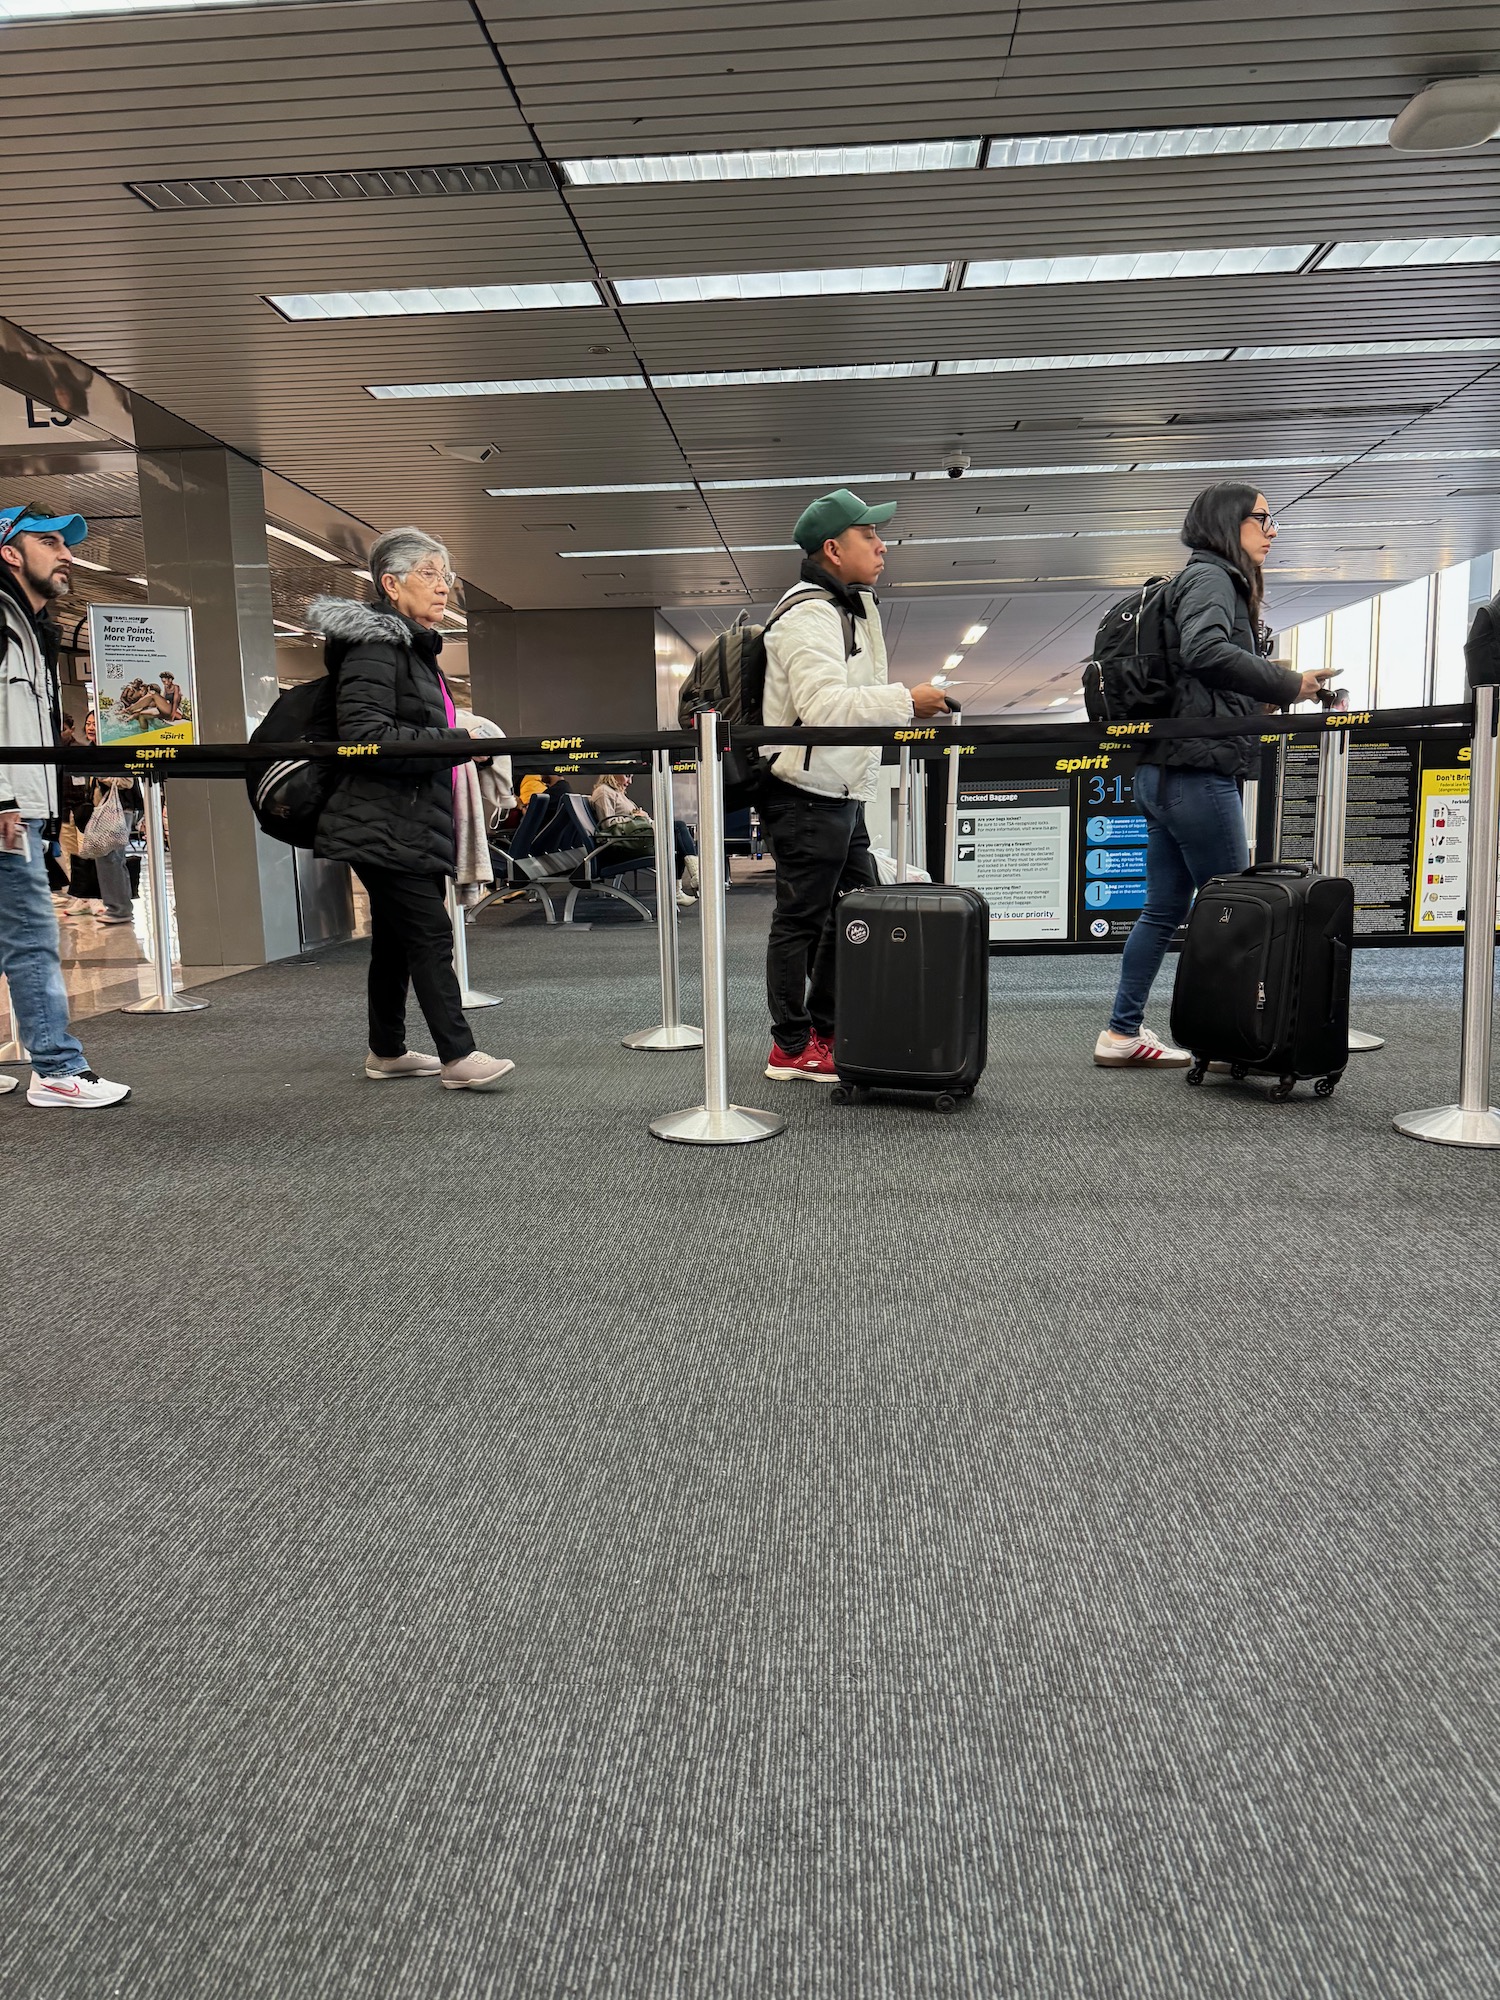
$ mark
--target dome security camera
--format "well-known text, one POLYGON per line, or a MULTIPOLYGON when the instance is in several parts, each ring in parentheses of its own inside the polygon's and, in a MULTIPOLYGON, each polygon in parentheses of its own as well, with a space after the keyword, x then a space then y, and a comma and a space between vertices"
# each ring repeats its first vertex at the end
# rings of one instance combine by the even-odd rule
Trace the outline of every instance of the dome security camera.
POLYGON ((953 450, 946 454, 943 461, 943 467, 950 479, 961 479, 972 463, 969 455, 959 450, 953 450))

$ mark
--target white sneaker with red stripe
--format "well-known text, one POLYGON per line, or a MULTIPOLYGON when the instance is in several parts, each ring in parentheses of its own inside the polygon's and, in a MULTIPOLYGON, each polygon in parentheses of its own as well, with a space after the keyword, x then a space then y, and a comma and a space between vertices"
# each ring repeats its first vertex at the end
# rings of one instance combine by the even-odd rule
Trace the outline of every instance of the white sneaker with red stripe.
POLYGON ((1165 1043, 1152 1031, 1143 1027, 1133 1035, 1119 1035, 1107 1029, 1100 1033, 1095 1046, 1094 1061, 1097 1066, 1108 1067, 1147 1066, 1178 1068, 1189 1067, 1194 1059, 1190 1053, 1165 1043))
POLYGON ((102 1108, 121 1102, 130 1095, 130 1087, 102 1079, 91 1069, 73 1075, 54 1077, 43 1077, 33 1071, 27 1094, 28 1103, 37 1107, 102 1108))

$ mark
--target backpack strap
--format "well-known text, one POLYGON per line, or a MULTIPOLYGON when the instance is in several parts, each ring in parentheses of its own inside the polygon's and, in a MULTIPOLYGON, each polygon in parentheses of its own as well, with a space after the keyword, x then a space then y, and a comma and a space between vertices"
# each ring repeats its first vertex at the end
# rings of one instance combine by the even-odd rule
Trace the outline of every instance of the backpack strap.
POLYGON ((837 599, 832 592, 817 586, 811 586, 789 597, 776 607, 762 631, 767 631, 785 613, 805 602, 820 599, 833 605, 839 616, 844 638, 844 655, 846 662, 857 650, 853 616, 837 599))

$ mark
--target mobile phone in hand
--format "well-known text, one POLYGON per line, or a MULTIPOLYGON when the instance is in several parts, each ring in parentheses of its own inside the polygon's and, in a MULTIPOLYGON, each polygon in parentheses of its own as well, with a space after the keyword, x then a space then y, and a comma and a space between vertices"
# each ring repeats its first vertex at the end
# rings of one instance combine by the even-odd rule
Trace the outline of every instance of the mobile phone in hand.
POLYGON ((30 856, 29 835, 24 821, 18 819, 14 824, 13 830, 7 830, 0 838, 0 850, 17 855, 29 861, 30 856))

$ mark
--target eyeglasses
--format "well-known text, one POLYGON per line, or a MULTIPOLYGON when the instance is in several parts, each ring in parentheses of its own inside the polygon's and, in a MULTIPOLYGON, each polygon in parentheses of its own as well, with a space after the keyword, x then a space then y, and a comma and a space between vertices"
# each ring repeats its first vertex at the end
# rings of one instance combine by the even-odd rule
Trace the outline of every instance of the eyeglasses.
POLYGON ((433 585, 442 584, 451 586, 455 579, 455 573, 444 565, 424 564, 414 568, 409 574, 433 585))
POLYGON ((1257 522, 1265 533, 1269 534, 1277 530, 1278 524, 1272 514, 1267 511, 1254 511, 1244 518, 1257 522))

